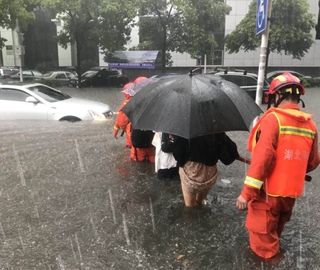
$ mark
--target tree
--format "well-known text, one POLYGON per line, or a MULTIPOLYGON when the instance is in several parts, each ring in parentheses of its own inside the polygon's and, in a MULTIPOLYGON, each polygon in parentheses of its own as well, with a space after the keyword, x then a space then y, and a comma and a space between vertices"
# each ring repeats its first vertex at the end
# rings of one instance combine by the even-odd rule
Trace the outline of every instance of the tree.
POLYGON ((168 51, 186 52, 190 53, 193 57, 202 58, 205 54, 212 55, 213 51, 218 45, 217 38, 221 37, 221 33, 224 33, 224 16, 230 11, 230 7, 226 5, 224 0, 204 0, 200 1, 196 0, 140 0, 141 11, 140 16, 146 16, 140 20, 140 27, 144 32, 146 38, 143 38, 140 47, 146 47, 150 49, 159 49, 161 53, 161 65, 163 70, 167 62, 168 51))
MULTIPOLYGON (((22 30, 26 29, 27 25, 34 19, 33 8, 38 5, 40 0, 2 0, 0 3, 0 27, 15 29, 17 25, 17 20, 19 20, 19 25, 22 30)), ((0 49, 4 46, 5 39, 0 38, 0 49)))
MULTIPOLYGON (((140 42, 138 48, 143 49, 155 50, 159 50, 161 59, 160 62, 161 69, 164 70, 167 63, 169 63, 168 59, 171 57, 167 54, 169 50, 174 50, 176 46, 173 41, 175 37, 175 33, 182 29, 180 24, 181 18, 179 11, 178 13, 174 1, 166 0, 139 0, 139 4, 140 10, 139 14, 140 18, 139 23, 139 30, 140 42)), ((181 30, 179 34, 182 34, 181 30)))
POLYGON ((184 46, 181 48, 196 58, 201 59, 201 63, 203 63, 204 54, 209 58, 213 58, 213 54, 215 49, 219 48, 223 51, 224 41, 225 15, 229 13, 232 8, 226 5, 224 0, 204 0, 200 1, 194 0, 178 0, 178 8, 183 15, 184 23, 184 34, 186 38, 184 46))
MULTIPOLYGON (((309 11, 309 5, 307 0, 273 0, 272 5, 271 27, 269 37, 269 51, 272 52, 284 53, 287 55, 291 55, 297 59, 301 59, 312 45, 313 41, 311 30, 314 28, 315 24, 313 16, 309 11)), ((254 50, 260 46, 260 36, 255 36, 256 6, 256 0, 253 0, 249 7, 249 11, 243 20, 239 23, 234 31, 227 36, 225 42, 226 48, 229 53, 236 53, 240 50, 249 51, 254 50)))
POLYGON ((138 8, 137 5, 136 0, 103 0, 102 3, 99 18, 99 42, 101 47, 106 55, 111 52, 114 52, 115 50, 124 49, 124 47, 130 39, 131 30, 134 25, 133 20, 137 15, 138 8))
POLYGON ((318 18, 316 28, 316 39, 320 39, 320 0, 318 2, 319 9, 318 14, 318 18))
POLYGON ((116 49, 122 48, 127 42, 131 27, 131 22, 135 14, 135 8, 134 1, 116 0, 67 0, 44 0, 46 6, 54 10, 64 23, 63 30, 59 33, 58 37, 60 44, 66 47, 70 43, 75 44, 76 48, 77 69, 79 86, 81 81, 81 74, 83 70, 82 64, 84 56, 90 49, 97 52, 99 46, 107 53, 111 52, 116 49))

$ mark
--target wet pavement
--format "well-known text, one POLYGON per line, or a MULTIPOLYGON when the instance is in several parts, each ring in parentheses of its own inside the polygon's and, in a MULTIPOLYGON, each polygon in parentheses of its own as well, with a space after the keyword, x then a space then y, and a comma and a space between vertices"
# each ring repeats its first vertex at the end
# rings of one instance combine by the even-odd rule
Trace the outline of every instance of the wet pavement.
MULTIPOLYGON (((179 180, 163 181, 156 178, 153 164, 130 162, 123 137, 116 140, 112 137, 113 118, 105 122, 91 123, 87 122, 71 123, 28 121, 0 122, 0 269, 136 269, 219 269, 223 270, 240 269, 320 269, 320 229, 319 170, 312 173, 313 181, 306 184, 305 195, 297 201, 292 219, 285 228, 281 244, 285 254, 280 262, 260 262, 248 249, 247 234, 244 227, 245 213, 235 209, 235 200, 241 188, 247 165, 237 161, 227 167, 219 163, 219 180, 209 194, 209 206, 192 210, 184 208, 179 180)), ((108 103, 114 111, 118 109, 122 96, 118 89, 67 89, 63 90, 73 96, 83 97, 108 103)), ((308 111, 314 112, 316 122, 320 127, 320 111, 318 104, 320 97, 320 89, 311 89, 305 99, 308 111)), ((246 132, 228 133, 237 143, 242 154, 249 157, 245 150, 246 132)))

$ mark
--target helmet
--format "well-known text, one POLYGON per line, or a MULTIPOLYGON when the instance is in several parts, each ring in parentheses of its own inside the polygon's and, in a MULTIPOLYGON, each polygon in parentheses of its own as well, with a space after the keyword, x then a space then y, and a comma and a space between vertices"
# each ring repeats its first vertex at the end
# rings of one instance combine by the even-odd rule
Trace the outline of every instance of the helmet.
POLYGON ((304 95, 305 91, 304 87, 301 82, 301 80, 297 77, 288 72, 286 72, 278 76, 273 79, 268 90, 268 94, 271 95, 277 93, 283 94, 286 93, 291 94, 304 95))
POLYGON ((123 87, 122 91, 121 91, 124 95, 126 99, 129 99, 132 95, 133 97, 132 92, 132 90, 135 84, 132 82, 128 82, 130 83, 125 84, 123 87))
POLYGON ((140 83, 145 80, 149 78, 142 76, 140 76, 136 78, 133 82, 137 84, 140 83))

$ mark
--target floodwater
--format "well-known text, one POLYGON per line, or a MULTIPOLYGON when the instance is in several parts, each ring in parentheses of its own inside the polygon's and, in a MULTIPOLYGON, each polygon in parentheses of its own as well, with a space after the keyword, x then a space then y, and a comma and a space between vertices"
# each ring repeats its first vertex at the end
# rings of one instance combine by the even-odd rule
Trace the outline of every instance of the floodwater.
MULTIPOLYGON (((235 209, 235 200, 240 191, 247 166, 237 161, 227 167, 219 163, 219 180, 210 193, 208 206, 192 210, 184 208, 179 180, 163 181, 156 178, 153 164, 131 162, 122 136, 117 141, 112 137, 113 119, 104 122, 92 123, 87 122, 71 123, 31 121, 0 122, 0 269, 57 269, 61 270, 80 269, 219 269, 223 270, 272 269, 320 269, 320 229, 319 170, 312 173, 313 181, 306 184, 305 195, 297 201, 292 219, 285 228, 281 244, 285 252, 281 262, 261 262, 248 249, 247 233, 244 227, 245 212, 235 209)), ((120 104, 121 93, 116 89, 64 89, 71 95, 107 102, 115 111, 120 104)), ((320 110, 318 106, 320 89, 311 89, 305 100, 308 111, 312 111, 319 127, 320 110)), ((234 132, 229 134, 237 143, 242 154, 249 157, 245 150, 247 132, 234 132)))

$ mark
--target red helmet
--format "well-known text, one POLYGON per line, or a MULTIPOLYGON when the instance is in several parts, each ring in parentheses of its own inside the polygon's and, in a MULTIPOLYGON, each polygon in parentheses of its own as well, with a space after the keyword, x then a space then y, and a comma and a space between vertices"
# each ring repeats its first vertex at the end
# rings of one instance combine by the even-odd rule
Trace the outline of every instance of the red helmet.
POLYGON ((123 87, 121 92, 123 93, 126 99, 127 99, 131 98, 132 94, 131 96, 131 90, 134 86, 134 83, 132 82, 128 82, 130 83, 125 84, 123 87))
POLYGON ((139 77, 137 77, 133 82, 137 84, 140 83, 145 80, 149 78, 142 76, 139 77))
POLYGON ((297 77, 288 72, 286 72, 274 78, 271 83, 268 90, 268 94, 283 93, 288 93, 293 94, 304 95, 305 91, 304 87, 301 82, 301 80, 297 77))

